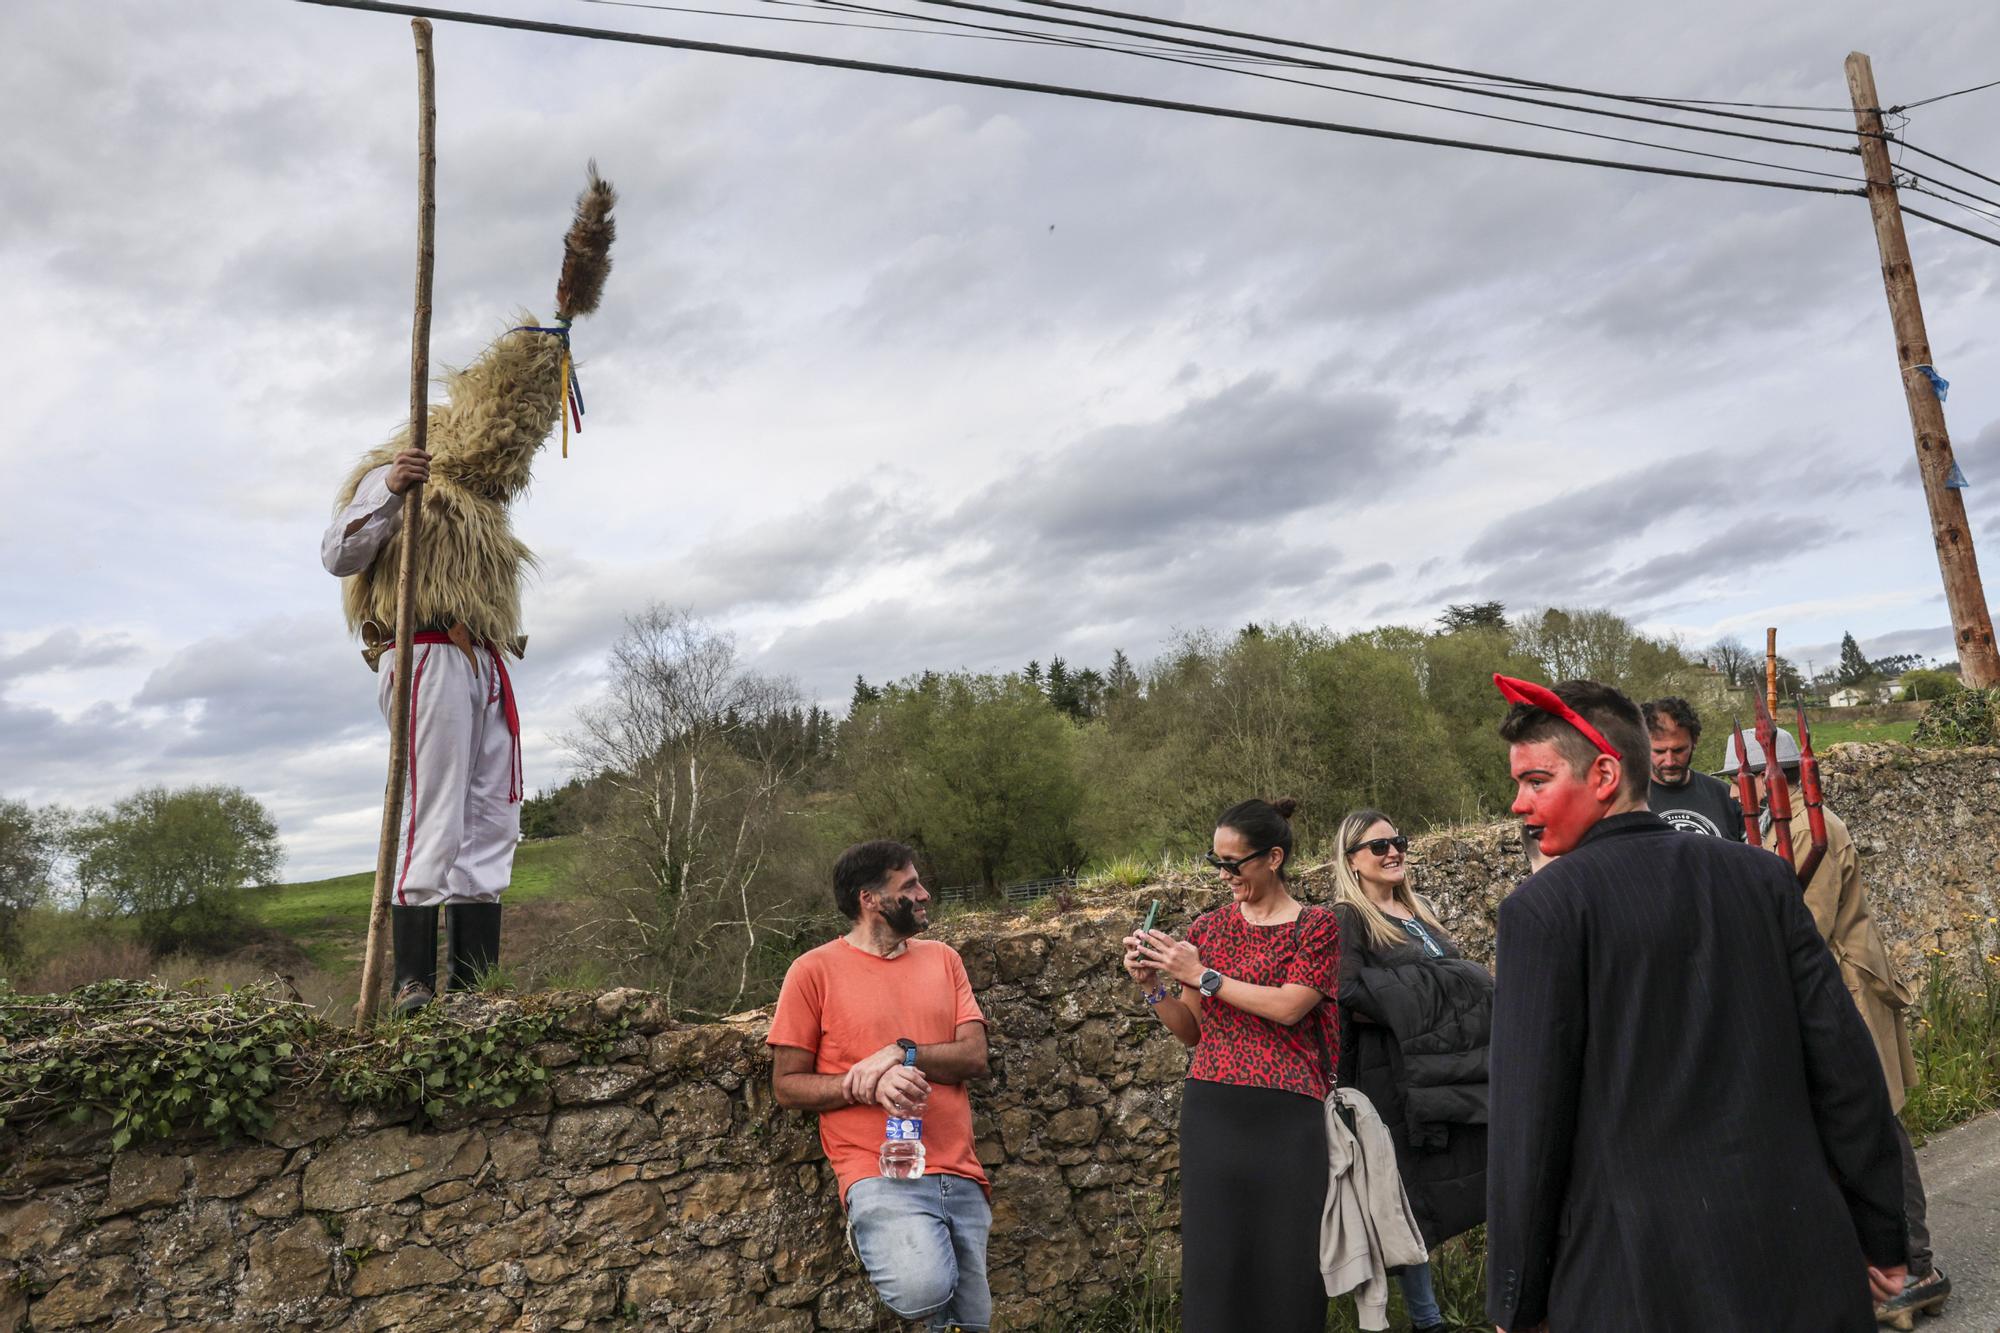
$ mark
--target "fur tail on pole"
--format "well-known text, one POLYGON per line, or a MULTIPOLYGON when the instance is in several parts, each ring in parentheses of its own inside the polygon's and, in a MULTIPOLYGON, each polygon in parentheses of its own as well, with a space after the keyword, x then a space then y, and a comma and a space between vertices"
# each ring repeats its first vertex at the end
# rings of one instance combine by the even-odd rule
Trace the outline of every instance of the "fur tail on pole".
POLYGON ((610 249, 616 233, 615 221, 611 215, 617 199, 613 186, 599 175, 594 159, 588 165, 589 183, 578 196, 574 220, 564 240, 564 258, 556 294, 557 319, 565 324, 597 310, 611 266, 610 249))

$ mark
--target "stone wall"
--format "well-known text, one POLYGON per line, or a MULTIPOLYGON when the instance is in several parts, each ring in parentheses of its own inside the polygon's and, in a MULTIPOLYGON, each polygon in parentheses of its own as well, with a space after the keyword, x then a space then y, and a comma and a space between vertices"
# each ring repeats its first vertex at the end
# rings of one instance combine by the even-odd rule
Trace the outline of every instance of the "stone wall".
MULTIPOLYGON (((423 1124, 298 1095, 261 1142, 228 1145, 193 1139, 111 1154, 100 1131, 47 1129, 0 1139, 0 1333, 21 1329, 477 1329, 854 1330, 888 1328, 845 1246, 832 1187, 809 1118, 775 1109, 769 1098, 763 1012, 707 1027, 675 1025, 640 991, 568 1000, 561 1036, 536 1052, 552 1071, 547 1094, 504 1113, 423 1124), (607 1028, 620 1033, 606 1064, 585 1067, 573 1038, 607 1028)), ((974 1090, 979 1151, 996 1184, 990 1272, 1003 1328, 1055 1327, 1148 1271, 1178 1271, 1174 1127, 1185 1055, 1143 1009, 1116 963, 1117 942, 1155 896, 1171 929, 1221 899, 1213 880, 1183 878, 1014 917, 959 917, 937 931, 960 949, 991 1025, 993 1076, 974 1090)), ((1894 746, 1846 746, 1829 763, 1828 803, 1850 819, 1878 913, 1903 959, 1995 912, 2000 869, 2000 750, 1928 754, 1894 746)), ((1428 835, 1414 849, 1423 888, 1473 953, 1489 954, 1496 903, 1525 869, 1518 834, 1499 825, 1428 835)), ((1325 898, 1324 869, 1302 876, 1304 897, 1325 898)), ((473 1018, 507 1001, 458 997, 473 1018)))

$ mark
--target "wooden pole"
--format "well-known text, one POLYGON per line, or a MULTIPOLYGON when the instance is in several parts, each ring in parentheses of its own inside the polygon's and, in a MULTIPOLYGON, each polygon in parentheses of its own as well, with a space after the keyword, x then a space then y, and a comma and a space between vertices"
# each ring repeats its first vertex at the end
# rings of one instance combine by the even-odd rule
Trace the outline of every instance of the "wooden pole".
POLYGON ((1855 115, 1870 204, 1901 373, 1934 540, 1965 684, 1971 688, 2000 685, 2000 661, 1962 496, 1945 484, 1955 467, 1941 400, 1920 368, 1930 366, 1932 358, 1904 228, 1869 56, 1855 51, 1845 59, 1846 76, 1855 115))
MULTIPOLYGON (((418 483, 404 493, 397 588, 389 771, 385 792, 362 981, 356 1008, 356 1028, 366 1025, 378 1010, 385 981, 384 956, 409 754, 414 582, 424 486, 418 483)), ((420 18, 412 20, 418 71, 419 103, 418 148, 419 182, 418 256, 411 356, 409 449, 422 450, 427 447, 428 369, 435 245, 435 91, 430 22, 420 18)))
POLYGON ((1775 718, 1778 682, 1777 653, 1777 629, 1771 626, 1767 631, 1766 664, 1766 704, 1771 716, 1775 718))

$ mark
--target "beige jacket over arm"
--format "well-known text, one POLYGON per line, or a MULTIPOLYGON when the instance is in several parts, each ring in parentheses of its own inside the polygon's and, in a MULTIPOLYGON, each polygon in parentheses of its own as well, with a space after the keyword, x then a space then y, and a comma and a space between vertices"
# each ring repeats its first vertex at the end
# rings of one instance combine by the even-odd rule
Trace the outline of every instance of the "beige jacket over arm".
POLYGON ((1359 1327, 1364 1330, 1387 1330, 1388 1270, 1426 1262, 1427 1253, 1401 1180, 1390 1135, 1367 1096, 1344 1086, 1327 1099, 1325 1110, 1330 1174, 1322 1220, 1320 1263, 1325 1288, 1330 1298, 1355 1290, 1359 1327), (1335 1110, 1336 1099, 1353 1113, 1352 1132, 1335 1110))
MULTIPOLYGON (((1912 1003, 1912 992, 1899 980, 1871 913, 1860 881, 1857 850, 1843 822, 1829 810, 1825 812, 1829 847, 1804 894, 1805 903, 1837 963, 1843 979, 1873 1039, 1894 1108, 1900 1112, 1908 1091, 1920 1081, 1902 1011, 1912 1003)), ((1791 822, 1795 866, 1809 853, 1812 836, 1802 804, 1791 822)))

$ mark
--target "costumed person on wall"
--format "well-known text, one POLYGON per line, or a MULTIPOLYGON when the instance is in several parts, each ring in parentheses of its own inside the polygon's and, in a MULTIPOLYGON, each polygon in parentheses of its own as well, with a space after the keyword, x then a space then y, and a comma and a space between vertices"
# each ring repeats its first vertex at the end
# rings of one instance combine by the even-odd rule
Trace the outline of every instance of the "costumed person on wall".
POLYGON ((610 264, 615 193, 592 166, 567 238, 552 327, 528 318, 496 339, 472 364, 446 377, 448 402, 428 410, 428 452, 409 448, 409 428, 361 457, 339 491, 334 519, 322 541, 322 564, 342 580, 347 626, 363 640, 363 658, 380 674, 379 703, 386 720, 396 705, 393 646, 402 508, 412 485, 425 486, 415 561, 409 767, 393 885, 394 1007, 406 1015, 437 994, 437 928, 441 906, 449 924, 448 980, 453 989, 466 989, 499 961, 500 896, 510 881, 524 794, 518 705, 505 657, 522 657, 521 584, 535 557, 512 531, 508 507, 529 485, 534 457, 558 424, 581 426, 582 406, 570 360, 570 321, 597 309, 610 264))

